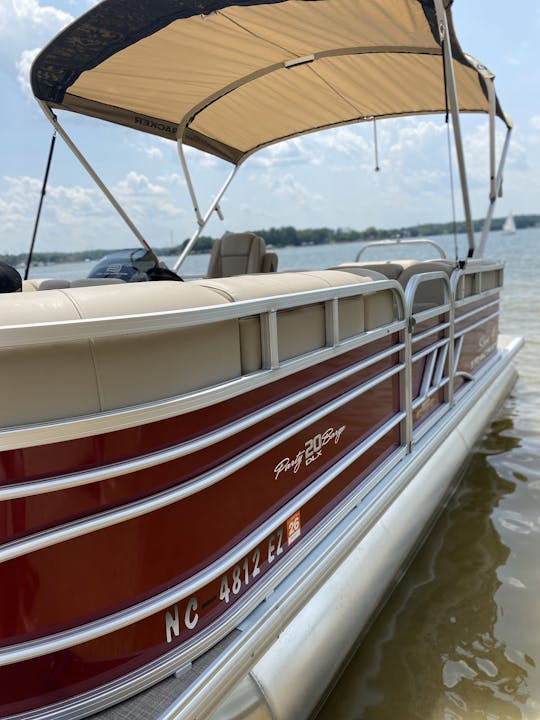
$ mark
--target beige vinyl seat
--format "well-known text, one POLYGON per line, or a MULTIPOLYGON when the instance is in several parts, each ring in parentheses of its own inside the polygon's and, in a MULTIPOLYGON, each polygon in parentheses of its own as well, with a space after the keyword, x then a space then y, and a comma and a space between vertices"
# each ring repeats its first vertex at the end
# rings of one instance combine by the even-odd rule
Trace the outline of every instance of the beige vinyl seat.
MULTIPOLYGON (((445 282, 441 279, 435 279, 426 281, 420 284, 416 292, 414 299, 413 312, 418 312, 432 308, 436 306, 444 304, 446 299, 445 288, 445 282)), ((431 272, 443 272, 450 278, 456 263, 434 260, 430 260, 411 264, 405 267, 398 277, 398 281, 405 290, 410 279, 415 276, 431 272)))
POLYGON ((124 280, 117 278, 83 278, 71 280, 56 278, 46 278, 44 279, 36 279, 28 280, 23 282, 23 292, 36 291, 65 289, 79 287, 86 287, 106 285, 117 284, 125 284, 124 280))
POLYGON ((224 306, 245 301, 298 294, 297 301, 276 311, 277 351, 280 364, 328 348, 336 339, 328 336, 329 319, 327 302, 304 297, 310 291, 365 285, 365 292, 339 297, 337 304, 339 342, 343 342, 392 322, 395 318, 391 289, 370 291, 371 278, 337 271, 275 273, 197 280, 186 284, 172 281, 110 284, 98 288, 86 286, 51 289, 47 292, 8 293, 0 297, 3 313, 2 325, 36 325, 157 313, 156 324, 149 333, 146 323, 139 331, 101 336, 76 336, 40 344, 38 353, 34 344, 4 344, 0 349, 0 375, 7 378, 0 407, 0 428, 86 416, 158 401, 205 389, 237 379, 246 374, 262 370, 265 349, 263 325, 259 311, 238 318, 229 316, 224 306), (215 308, 211 319, 203 323, 161 327, 160 313, 215 308), (62 377, 62 383, 47 382, 47 378, 62 377), (33 402, 20 402, 20 397, 31 397, 33 402))
POLYGON ((106 285, 119 284, 126 284, 124 280, 120 278, 106 277, 108 278, 83 278, 72 280, 70 283, 70 287, 74 288, 79 287, 89 287, 106 285))
MULTIPOLYGON (((365 284, 370 284, 374 278, 339 270, 323 270, 319 271, 295 271, 253 276, 246 275, 220 279, 202 279, 189 284, 196 287, 212 290, 222 296, 225 301, 232 303, 324 289, 365 284)), ((276 316, 279 361, 282 362, 327 347, 327 321, 325 304, 319 301, 303 301, 299 299, 298 304, 289 308, 278 310, 276 316)), ((395 319, 392 290, 386 290, 340 298, 338 302, 339 314, 339 340, 345 340, 366 331, 375 329, 391 322, 395 319)), ((261 323, 258 315, 242 317, 239 323, 242 373, 248 373, 262 369, 261 323)))
POLYGON ((227 233, 220 239, 215 241, 209 263, 207 275, 208 278, 226 277, 248 274, 273 272, 277 271, 278 258, 276 254, 266 252, 266 246, 263 238, 251 232, 243 233, 227 233))
POLYGON ((378 280, 382 277, 392 280, 397 280, 406 266, 403 261, 392 262, 388 261, 376 261, 374 262, 356 262, 342 263, 334 268, 344 271, 352 272, 361 275, 368 273, 375 273, 378 280))
MULTIPOLYGON (((431 272, 444 272, 449 278, 455 267, 455 261, 442 259, 420 261, 412 259, 406 259, 357 264, 356 269, 350 265, 348 270, 363 273, 368 271, 381 273, 389 279, 395 279, 400 283, 404 292, 410 279, 415 276, 431 272)), ((439 279, 422 282, 415 295, 413 310, 415 312, 432 308, 445 303, 445 282, 439 279)))
MULTIPOLYGON (((337 269, 362 275, 368 274, 375 279, 385 278, 398 281, 405 290, 410 279, 417 275, 435 271, 444 272, 449 278, 455 268, 455 262, 448 259, 442 259, 422 261, 411 259, 370 262, 366 263, 344 263, 336 267, 337 269)), ((445 284, 440 278, 421 283, 415 295, 413 311, 417 312, 435 307, 445 303, 445 284)))

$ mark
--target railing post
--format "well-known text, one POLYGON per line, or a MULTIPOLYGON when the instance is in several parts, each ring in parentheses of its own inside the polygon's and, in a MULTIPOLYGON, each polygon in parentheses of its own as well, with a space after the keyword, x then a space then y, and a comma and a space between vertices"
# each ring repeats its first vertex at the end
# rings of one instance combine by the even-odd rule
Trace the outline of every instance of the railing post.
POLYGON ((406 326, 403 331, 404 345, 403 355, 404 369, 404 374, 403 383, 401 387, 401 410, 405 413, 404 428, 402 439, 402 443, 406 448, 408 453, 412 450, 413 428, 412 387, 412 335, 414 328, 414 320, 410 314, 406 326))

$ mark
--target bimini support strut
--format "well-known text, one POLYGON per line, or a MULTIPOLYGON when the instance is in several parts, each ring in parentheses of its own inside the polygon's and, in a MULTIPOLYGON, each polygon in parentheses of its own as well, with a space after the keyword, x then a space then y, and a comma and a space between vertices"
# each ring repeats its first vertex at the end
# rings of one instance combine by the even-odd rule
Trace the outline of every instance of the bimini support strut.
POLYGON ((214 210, 223 221, 223 217, 219 204, 224 194, 238 170, 239 165, 235 165, 228 176, 223 185, 213 200, 204 216, 201 215, 192 180, 186 160, 181 137, 176 140, 180 159, 196 218, 198 227, 187 243, 174 266, 174 270, 176 273, 195 244, 211 217, 214 210))
POLYGON ((57 118, 46 103, 42 101, 37 101, 42 110, 57 132, 95 182, 136 237, 143 247, 151 251, 151 247, 146 241, 141 233, 95 171, 82 154, 68 134, 60 124, 57 118))
POLYGON ((448 100, 451 113, 457 159, 460 177, 469 250, 469 256, 473 256, 475 245, 474 232, 470 204, 462 140, 458 100, 455 76, 453 66, 451 44, 447 18, 443 4, 443 0, 434 0, 443 52, 443 60, 446 72, 448 100))
POLYGON ((27 258, 24 275, 24 280, 27 280, 29 276, 29 272, 33 256, 35 244, 43 203, 46 193, 48 178, 53 156, 57 133, 54 129, 49 152, 39 201, 29 252, 27 258))
POLYGON ((495 130, 496 98, 492 79, 486 82, 490 108, 490 183, 489 204, 480 239, 475 255, 477 257, 483 257, 489 233, 497 199, 501 193, 503 178, 503 172, 510 140, 512 129, 512 123, 506 115, 507 131, 500 158, 497 170, 495 175, 496 158, 495 137, 495 130))

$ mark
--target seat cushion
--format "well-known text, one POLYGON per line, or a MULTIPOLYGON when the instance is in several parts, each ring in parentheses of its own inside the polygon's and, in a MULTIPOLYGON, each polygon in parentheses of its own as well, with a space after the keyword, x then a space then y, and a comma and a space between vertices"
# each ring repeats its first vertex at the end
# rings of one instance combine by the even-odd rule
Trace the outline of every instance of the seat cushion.
POLYGON ((265 248, 264 239, 252 233, 228 233, 214 243, 207 273, 208 277, 228 277, 245 274, 261 272, 265 248))

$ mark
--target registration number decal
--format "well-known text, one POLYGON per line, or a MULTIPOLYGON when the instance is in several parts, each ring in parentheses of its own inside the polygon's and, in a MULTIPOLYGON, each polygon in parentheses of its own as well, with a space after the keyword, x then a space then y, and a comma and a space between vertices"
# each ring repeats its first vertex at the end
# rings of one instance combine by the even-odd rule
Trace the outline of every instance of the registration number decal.
POLYGON ((189 631, 195 631, 201 621, 201 617, 208 608, 216 608, 217 604, 229 605, 257 579, 261 572, 277 561, 284 551, 301 536, 301 517, 299 509, 264 540, 251 550, 236 564, 220 577, 216 579, 192 597, 180 601, 165 612, 165 637, 167 643, 172 643, 174 639, 184 635, 189 631))

